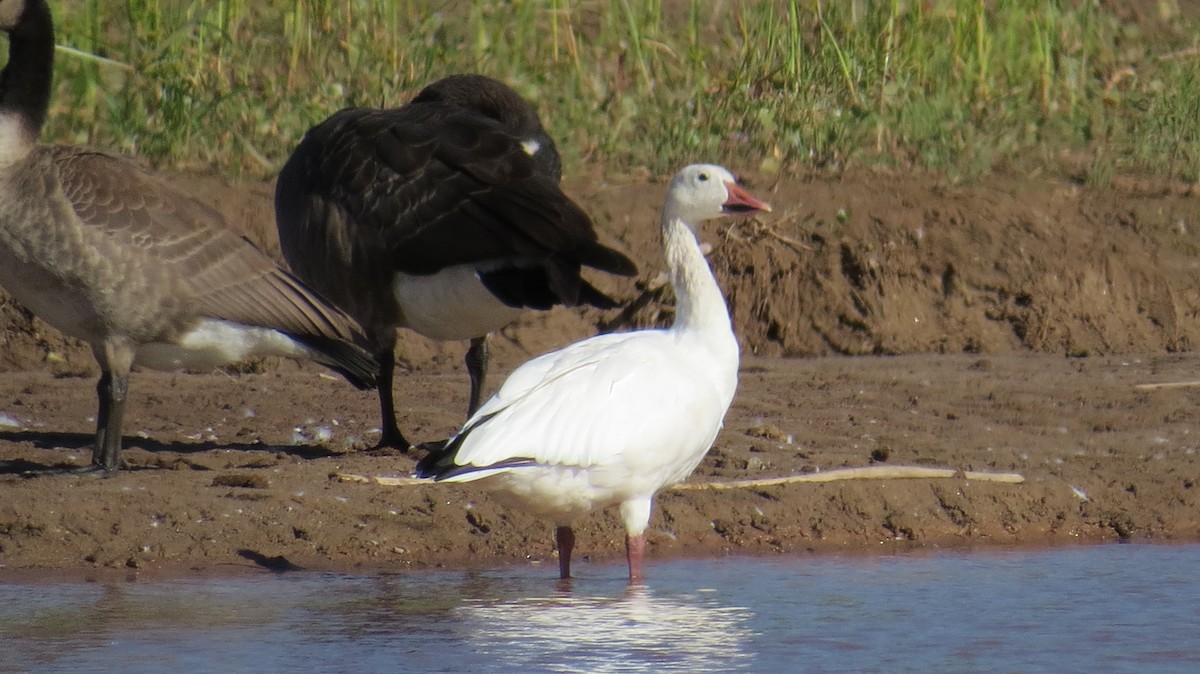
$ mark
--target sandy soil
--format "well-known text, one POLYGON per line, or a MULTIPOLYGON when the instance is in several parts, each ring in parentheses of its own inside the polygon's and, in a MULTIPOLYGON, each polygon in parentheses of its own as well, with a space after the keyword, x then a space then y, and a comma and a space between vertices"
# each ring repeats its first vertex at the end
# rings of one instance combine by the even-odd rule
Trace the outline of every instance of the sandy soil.
MULTIPOLYGON (((1124 179, 1102 192, 1067 181, 994 176, 975 186, 952 185, 929 176, 862 173, 781 180, 749 175, 746 182, 777 209, 762 220, 715 225, 705 234, 745 351, 739 391, 723 431, 692 483, 806 474, 851 466, 912 465, 1021 474, 1025 482, 1009 485, 964 477, 836 481, 725 490, 680 490, 661 493, 650 528, 650 560, 675 555, 891 550, 927 546, 1036 545, 1118 540, 1199 541, 1200 387, 1137 389, 1138 384, 1200 379, 1197 254, 1200 203, 1191 187, 1124 179)), ((271 361, 251 364, 237 372, 135 374, 126 424, 126 469, 113 477, 24 476, 30 470, 88 463, 94 422, 96 369, 87 351, 5 299, 0 299, 0 563, 2 573, 186 573, 248 568, 379 569, 542 563, 554 574, 551 524, 497 507, 487 495, 465 487, 345 481, 345 476, 404 476, 414 458, 366 450, 377 436, 375 400, 313 366, 271 361)), ((566 186, 594 216, 607 239, 631 253, 643 269, 637 282, 600 278, 595 282, 629 304, 622 313, 560 310, 524 319, 497 337, 493 384, 526 358, 595 332, 669 322, 671 299, 655 281, 662 270, 655 222, 665 187, 660 179, 577 177, 566 186)), ((421 441, 445 437, 462 421, 467 391, 461 344, 437 344, 406 335, 397 392, 403 426, 421 441)), ((186 183, 225 210, 233 226, 274 252, 269 186, 187 177, 186 183)), ((580 522, 577 555, 597 560, 620 559, 622 532, 614 512, 580 522)))

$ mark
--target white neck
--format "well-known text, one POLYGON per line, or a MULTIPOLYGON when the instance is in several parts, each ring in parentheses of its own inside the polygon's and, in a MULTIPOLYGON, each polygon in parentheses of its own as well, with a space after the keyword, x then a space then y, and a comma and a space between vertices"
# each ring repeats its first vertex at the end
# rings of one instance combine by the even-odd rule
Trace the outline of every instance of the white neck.
POLYGON ((677 333, 699 333, 732 339, 732 328, 725 300, 719 287, 691 229, 681 218, 670 213, 663 213, 663 233, 665 254, 676 299, 676 314, 672 330, 677 333))

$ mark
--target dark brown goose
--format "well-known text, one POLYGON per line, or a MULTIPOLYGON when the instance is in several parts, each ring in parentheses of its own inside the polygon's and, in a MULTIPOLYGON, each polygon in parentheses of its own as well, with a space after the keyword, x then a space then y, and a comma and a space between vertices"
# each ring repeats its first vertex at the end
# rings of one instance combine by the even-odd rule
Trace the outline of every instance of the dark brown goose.
POLYGON ((313 359, 335 369, 360 388, 373 386, 378 372, 370 355, 353 344, 356 329, 351 318, 333 308, 253 246, 227 229, 218 213, 127 160, 90 149, 37 144, 49 102, 54 51, 52 16, 44 0, 0 0, 0 28, 9 35, 9 61, 0 76, 0 284, 17 300, 56 328, 89 343, 102 371, 98 386, 99 408, 93 468, 117 469, 122 419, 130 369, 135 364, 161 369, 215 366, 266 355, 313 359))
POLYGON ((617 305, 580 276, 582 267, 628 276, 637 273, 634 263, 624 255, 599 243, 590 218, 558 188, 562 164, 556 149, 530 104, 501 82, 478 75, 456 75, 427 86, 410 104, 394 109, 344 109, 308 131, 283 168, 276 183, 276 216, 283 252, 293 271, 361 323, 380 364, 381 444, 406 450, 410 445, 397 426, 392 390, 397 328, 404 327, 436 340, 472 340, 465 360, 471 379, 468 414, 478 407, 487 365, 487 336, 514 320, 523 310, 587 304, 606 309, 617 305))

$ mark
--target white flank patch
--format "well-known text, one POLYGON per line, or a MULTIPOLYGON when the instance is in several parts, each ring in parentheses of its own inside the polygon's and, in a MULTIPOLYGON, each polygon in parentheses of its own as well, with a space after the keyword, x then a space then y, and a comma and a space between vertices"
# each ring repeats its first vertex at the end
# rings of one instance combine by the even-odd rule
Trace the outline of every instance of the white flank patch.
POLYGON ((521 310, 509 307, 498 300, 482 284, 474 267, 469 264, 450 267, 431 275, 416 275, 396 274, 393 290, 400 306, 405 326, 431 339, 455 340, 476 338, 498 330, 519 317, 521 310))
POLYGON ((281 332, 269 328, 253 327, 221 320, 205 319, 175 344, 159 343, 146 344, 139 348, 135 362, 143 366, 167 371, 185 368, 205 368, 227 365, 258 357, 272 356, 301 357, 311 355, 308 349, 281 332))

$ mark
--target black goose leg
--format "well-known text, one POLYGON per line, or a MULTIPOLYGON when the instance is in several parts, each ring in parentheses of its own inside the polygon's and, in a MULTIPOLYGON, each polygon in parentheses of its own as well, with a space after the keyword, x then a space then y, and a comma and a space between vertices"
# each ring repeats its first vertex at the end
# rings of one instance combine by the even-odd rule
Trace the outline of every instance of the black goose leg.
POLYGON ((112 473, 118 469, 122 437, 121 433, 125 405, 128 389, 128 377, 108 371, 103 371, 97 386, 97 393, 99 400, 96 441, 93 453, 92 468, 112 473))
POLYGON ((471 388, 467 416, 472 416, 479 407, 489 359, 489 341, 490 335, 484 335, 483 337, 475 338, 470 341, 470 346, 465 357, 465 364, 470 377, 471 388))
POLYGON ((381 437, 377 447, 389 447, 397 449, 405 454, 411 446, 399 429, 395 409, 393 386, 395 366, 394 343, 375 353, 379 364, 378 392, 381 412, 381 437))

